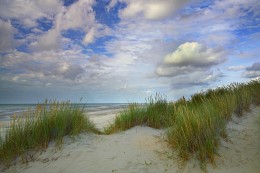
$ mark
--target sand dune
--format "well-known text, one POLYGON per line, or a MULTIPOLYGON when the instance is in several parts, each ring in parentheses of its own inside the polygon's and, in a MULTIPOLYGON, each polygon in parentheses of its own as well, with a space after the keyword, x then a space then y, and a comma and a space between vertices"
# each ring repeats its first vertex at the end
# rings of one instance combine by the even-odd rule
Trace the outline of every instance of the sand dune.
MULTIPOLYGON (((167 145, 164 138, 164 131, 150 128, 137 126, 127 131, 115 134, 109 136, 89 134, 82 134, 73 141, 71 138, 65 138, 62 150, 57 149, 51 144, 47 151, 39 155, 35 162, 31 162, 27 165, 22 164, 18 164, 5 171, 7 172, 36 173, 55 173, 88 172, 92 173, 97 172, 121 172, 125 173, 136 172, 152 173, 165 172, 202 172, 198 162, 194 158, 187 162, 185 166, 181 166, 175 154, 167 145)), ((260 173, 260 107, 253 108, 251 112, 240 118, 233 116, 227 127, 229 141, 222 140, 219 149, 219 157, 216 158, 216 168, 208 163, 206 171, 214 173, 260 173)), ((106 125, 113 116, 111 114, 105 122, 101 117, 92 118, 99 127, 106 125)))

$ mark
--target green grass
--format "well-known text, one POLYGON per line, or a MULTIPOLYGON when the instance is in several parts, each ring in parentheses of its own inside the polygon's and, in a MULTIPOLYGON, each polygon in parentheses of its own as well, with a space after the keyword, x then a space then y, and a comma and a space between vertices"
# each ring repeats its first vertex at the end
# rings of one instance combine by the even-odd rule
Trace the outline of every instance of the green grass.
POLYGON ((155 128, 162 128, 167 126, 170 124, 169 121, 172 121, 173 117, 174 105, 171 103, 167 103, 165 96, 163 96, 157 93, 155 97, 148 97, 145 104, 130 103, 127 108, 120 112, 119 116, 116 117, 114 123, 111 124, 107 127, 105 127, 104 132, 106 134, 111 134, 117 132, 126 130, 137 125, 144 125, 155 128))
POLYGON ((215 163, 215 157, 218 150, 220 138, 227 138, 226 129, 226 125, 234 112, 238 116, 243 116, 244 112, 250 111, 250 104, 260 105, 260 80, 255 80, 247 83, 236 83, 192 95, 190 99, 181 98, 174 102, 167 102, 166 96, 157 94, 153 97, 148 97, 145 104, 132 103, 117 116, 112 124, 104 128, 104 132, 100 132, 90 120, 84 116, 82 107, 73 105, 68 102, 52 102, 38 105, 36 109, 32 114, 29 112, 25 114, 23 118, 18 118, 14 117, 11 122, 10 127, 4 137, 0 138, 0 165, 9 166, 15 159, 20 158, 26 162, 33 159, 34 153, 47 147, 50 141, 55 140, 59 146, 65 135, 76 135, 81 132, 93 132, 97 134, 111 134, 131 128, 137 125, 141 125, 156 128, 165 129, 168 143, 177 153, 182 160, 185 161, 192 157, 197 158, 203 166, 208 162, 215 163))
POLYGON ((252 103, 259 104, 260 93, 259 92, 260 85, 259 81, 252 81, 252 82, 244 84, 235 83, 225 87, 218 88, 214 90, 210 90, 204 93, 199 93, 191 97, 191 99, 177 109, 176 110, 175 122, 172 125, 167 131, 167 136, 170 146, 175 149, 182 160, 188 160, 192 156, 198 158, 203 165, 207 160, 214 164, 215 157, 221 137, 227 137, 226 132, 226 124, 234 112, 238 116, 242 116, 246 112, 250 111, 250 106, 252 103))
POLYGON ((217 152, 220 139, 227 137, 226 130, 226 124, 234 112, 238 116, 243 116, 244 112, 250 111, 250 106, 252 103, 260 105, 260 80, 255 80, 248 83, 234 83, 230 85, 209 90, 205 92, 195 94, 191 96, 191 99, 187 100, 183 97, 175 102, 167 102, 165 97, 164 97, 157 93, 155 97, 149 97, 146 101, 145 105, 132 104, 118 116, 112 124, 105 128, 105 133, 109 134, 128 129, 137 125, 144 125, 155 128, 162 128, 166 129, 167 140, 170 146, 176 151, 182 160, 187 160, 191 157, 194 157, 200 160, 201 165, 204 165, 208 161, 214 164, 215 156, 217 152))
POLYGON ((96 129, 94 124, 84 115, 84 109, 79 106, 71 104, 68 102, 45 102, 45 104, 38 104, 34 112, 30 111, 26 112, 23 116, 19 118, 15 116, 12 119, 10 123, 10 128, 6 131, 5 136, 1 138, 0 143, 0 166, 7 167, 11 165, 13 161, 19 158, 24 162, 26 162, 33 159, 34 156, 37 151, 42 150, 48 147, 49 142, 55 140, 57 145, 62 144, 62 140, 65 135, 76 135, 82 132, 89 132, 100 133, 98 129, 96 129))
POLYGON ((145 122, 146 116, 144 112, 145 111, 142 105, 138 105, 137 103, 132 103, 130 104, 129 104, 127 109, 125 109, 121 112, 119 116, 116 117, 114 123, 109 125, 109 126, 104 128, 104 133, 107 134, 111 134, 120 131, 126 130, 137 125, 141 125, 145 122))

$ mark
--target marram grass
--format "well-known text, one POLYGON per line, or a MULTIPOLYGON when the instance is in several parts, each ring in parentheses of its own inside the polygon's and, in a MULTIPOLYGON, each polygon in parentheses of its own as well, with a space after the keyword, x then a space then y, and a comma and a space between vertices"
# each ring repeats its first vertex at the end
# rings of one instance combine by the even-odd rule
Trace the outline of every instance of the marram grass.
POLYGON ((154 97, 149 97, 144 105, 140 105, 136 103, 130 104, 128 108, 122 111, 112 124, 105 128, 105 133, 109 134, 128 129, 137 125, 144 125, 156 128, 162 128, 166 129, 167 140, 169 144, 178 154, 182 160, 187 160, 191 157, 195 157, 199 159, 204 166, 206 161, 210 161, 214 165, 215 156, 218 150, 220 138, 226 138, 226 124, 234 112, 238 116, 242 116, 245 112, 250 111, 250 106, 252 103, 256 104, 260 104, 260 79, 245 83, 234 83, 230 85, 209 90, 205 92, 194 94, 188 101, 184 97, 175 102, 167 102, 164 96, 158 94, 154 97))
POLYGON ((130 103, 127 108, 120 112, 119 114, 120 115, 115 118, 114 122, 107 127, 105 127, 104 132, 106 134, 111 134, 120 131, 126 130, 137 125, 144 125, 155 128, 163 128, 169 125, 169 121, 171 121, 175 118, 171 117, 175 115, 173 113, 174 109, 174 105, 172 103, 168 103, 165 98, 165 96, 163 96, 157 93, 155 97, 148 97, 145 104, 130 103))
MULTIPOLYGON (((250 104, 260 104, 260 79, 246 83, 234 83, 225 87, 221 87, 192 95, 191 99, 187 100, 183 97, 175 102, 167 102, 166 97, 158 94, 154 97, 148 97, 145 104, 130 103, 127 109, 124 109, 115 119, 113 123, 103 129, 105 134, 110 134, 129 129, 137 125, 143 125, 155 128, 161 128, 165 129, 168 143, 177 153, 182 160, 188 160, 191 156, 199 159, 203 166, 208 161, 214 164, 215 156, 218 151, 219 139, 227 137, 226 130, 226 125, 234 112, 238 116, 243 116, 244 112, 250 111, 250 104)), ((62 143, 63 136, 68 135, 76 135, 81 132, 87 131, 102 134, 95 126, 83 113, 83 108, 78 106, 73 105, 68 102, 48 102, 38 106, 33 114, 27 112, 23 118, 13 118, 5 136, 0 138, 0 166, 10 166, 15 159, 20 158, 26 162, 32 159, 35 152, 46 148, 51 140, 55 140, 58 145, 62 143)))
POLYGON ((250 107, 252 103, 259 104, 260 92, 260 81, 256 80, 245 84, 239 83, 235 83, 225 87, 218 88, 214 90, 209 90, 203 93, 199 93, 192 96, 190 100, 175 110, 175 121, 172 125, 166 132, 170 146, 175 149, 180 157, 184 160, 194 157, 198 158, 203 163, 209 161, 214 164, 214 160, 218 149, 219 142, 221 137, 225 138, 227 137, 226 130, 226 124, 234 112, 238 116, 242 116, 246 112, 250 111, 250 107))
POLYGON ((23 116, 18 118, 19 117, 14 116, 10 122, 10 126, 7 130, 4 137, 0 138, 0 167, 7 167, 12 164, 13 161, 19 158, 23 161, 26 162, 33 159, 35 152, 43 149, 47 148, 50 141, 55 140, 56 144, 60 145, 64 136, 67 135, 76 135, 82 132, 88 132, 100 133, 95 127, 95 125, 84 115, 84 111, 82 107, 65 102, 53 102, 45 102, 45 104, 39 104, 33 112, 31 111, 25 112, 23 116))

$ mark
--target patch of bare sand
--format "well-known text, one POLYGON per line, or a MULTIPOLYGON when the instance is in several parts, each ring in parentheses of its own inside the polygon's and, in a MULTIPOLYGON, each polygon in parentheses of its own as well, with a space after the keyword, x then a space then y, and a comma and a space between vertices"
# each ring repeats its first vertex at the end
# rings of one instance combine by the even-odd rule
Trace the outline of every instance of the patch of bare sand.
POLYGON ((103 128, 104 127, 105 127, 111 123, 112 123, 114 119, 117 115, 117 113, 111 113, 107 114, 98 116, 93 116, 89 115, 89 119, 96 124, 96 127, 102 130, 103 128))
POLYGON ((231 121, 227 124, 228 141, 222 140, 219 150, 219 154, 220 156, 217 160, 217 168, 211 171, 215 172, 228 173, 234 172, 235 173, 260 173, 260 121, 259 123, 260 117, 260 107, 253 107, 251 112, 247 113, 243 116, 238 118, 237 116, 233 116, 231 121))
MULTIPOLYGON (((185 173, 190 172, 202 172, 198 163, 193 159, 187 162, 184 168, 180 169, 177 159, 173 159, 172 156, 177 156, 168 147, 163 137, 164 131, 150 128, 138 126, 124 132, 107 136, 99 136, 91 134, 82 134, 73 141, 69 138, 65 138, 63 149, 59 150, 52 146, 45 152, 40 155, 37 160, 26 165, 19 164, 10 168, 5 172, 38 173, 56 173, 60 172, 64 173, 75 172, 83 173, 88 172, 121 172, 125 173, 138 172, 148 173, 159 172, 181 172, 185 173)), ((228 124, 227 128, 230 141, 226 141, 222 140, 219 149, 219 156, 216 160, 217 168, 210 165, 207 166, 207 172, 218 173, 222 172, 229 173, 260 173, 260 126, 259 122, 260 111, 260 107, 253 109, 251 113, 246 114, 245 116, 240 118, 234 117, 228 124)))

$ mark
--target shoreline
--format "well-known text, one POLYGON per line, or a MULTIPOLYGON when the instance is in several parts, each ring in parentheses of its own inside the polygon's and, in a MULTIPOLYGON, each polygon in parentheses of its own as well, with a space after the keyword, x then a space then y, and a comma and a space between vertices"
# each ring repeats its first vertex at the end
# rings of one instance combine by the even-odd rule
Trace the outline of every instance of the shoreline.
MULTIPOLYGON (((197 160, 192 158, 181 168, 177 157, 167 145, 163 136, 165 130, 159 130, 147 127, 137 126, 126 131, 106 136, 105 135, 81 134, 73 140, 67 137, 64 140, 64 144, 61 150, 56 149, 51 143, 47 151, 40 154, 34 162, 29 162, 28 165, 18 163, 4 172, 36 172, 40 173, 47 172, 123 172, 184 172, 203 172, 197 160)), ((252 108, 250 112, 239 118, 233 115, 227 126, 228 141, 221 139, 218 155, 220 156, 216 158, 216 168, 210 164, 207 164, 207 171, 210 173, 229 173, 234 172, 239 173, 246 172, 257 173, 260 168, 259 161, 260 163, 260 126, 259 122, 260 114, 260 106, 252 108)), ((98 127, 102 127, 105 123, 98 116, 92 118, 98 127)), ((112 116, 110 116, 110 120, 112 121, 112 116)), ((105 122, 106 124, 109 117, 105 122)))

